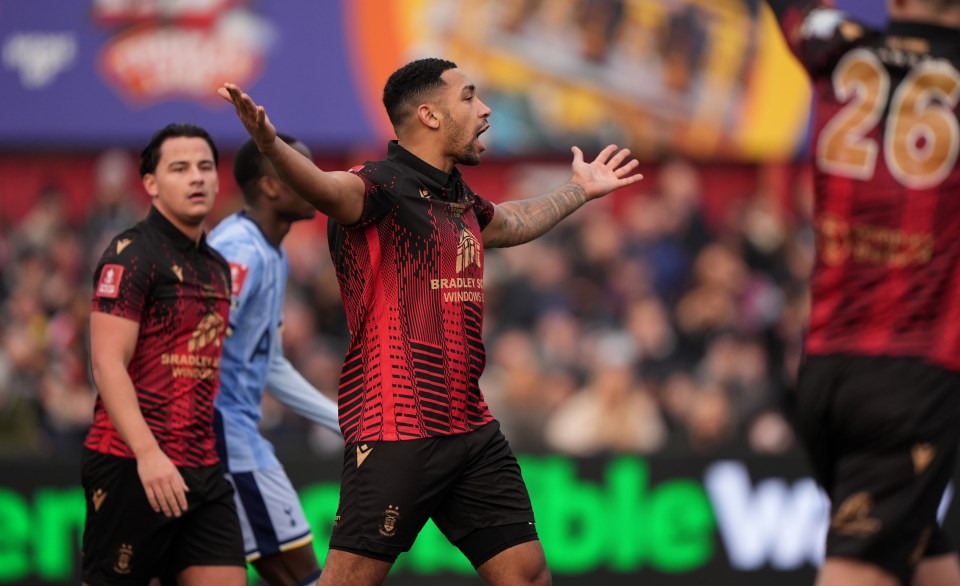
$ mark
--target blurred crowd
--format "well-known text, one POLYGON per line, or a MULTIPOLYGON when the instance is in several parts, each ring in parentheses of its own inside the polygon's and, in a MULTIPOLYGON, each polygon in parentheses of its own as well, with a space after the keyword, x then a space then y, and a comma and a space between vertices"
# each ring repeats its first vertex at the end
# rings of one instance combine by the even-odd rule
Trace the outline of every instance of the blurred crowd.
MULTIPOLYGON (((583 457, 609 453, 713 455, 730 451, 780 454, 796 447, 790 423, 792 390, 808 303, 805 281, 814 259, 808 189, 801 183, 787 199, 760 190, 725 203, 722 213, 706 217, 700 168, 677 159, 659 164, 655 178, 626 196, 591 202, 541 239, 513 249, 486 251, 485 274, 487 367, 480 386, 516 452, 557 452, 583 457)), ((111 237, 144 216, 148 199, 138 191, 134 159, 125 151, 108 151, 97 158, 88 216, 77 221, 67 217, 63 192, 54 183, 43 189, 24 218, 0 232, 0 457, 71 456, 78 452, 92 414, 94 395, 88 368, 87 330, 93 265, 111 237)), ((297 225, 286 241, 291 267, 284 330, 286 356, 318 387, 334 399, 340 365, 347 343, 347 328, 320 218, 313 224, 297 225)), ((262 425, 280 451, 308 449, 317 454, 339 452, 340 439, 296 416, 267 397, 262 425)), ((505 199, 536 192, 544 177, 516 173, 505 199)), ((239 194, 222 193, 214 222, 241 206, 239 194)))

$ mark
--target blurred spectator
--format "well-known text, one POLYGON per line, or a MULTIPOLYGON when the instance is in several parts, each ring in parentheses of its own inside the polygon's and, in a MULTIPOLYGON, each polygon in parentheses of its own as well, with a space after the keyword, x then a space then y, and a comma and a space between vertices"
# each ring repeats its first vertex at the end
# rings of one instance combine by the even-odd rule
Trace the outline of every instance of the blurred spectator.
POLYGON ((0 340, 4 341, 0 349, 0 458, 25 457, 33 457, 46 453, 45 437, 40 422, 36 406, 24 392, 16 390, 22 386, 17 371, 25 367, 30 353, 29 342, 22 334, 15 334, 0 327, 0 340))
POLYGON ((713 243, 703 249, 695 260, 691 276, 692 285, 681 297, 675 306, 675 316, 684 351, 696 355, 703 355, 711 337, 722 332, 735 330, 738 324, 738 297, 746 287, 749 271, 742 259, 723 244, 713 243))
POLYGON ((628 257, 644 264, 647 274, 644 282, 662 298, 672 302, 686 284, 691 260, 696 251, 689 248, 683 243, 683 235, 676 230, 677 226, 676 222, 668 223, 668 208, 662 199, 651 196, 632 198, 624 204, 620 214, 625 228, 625 239, 622 252, 628 257))
POLYGON ((66 196, 60 186, 52 183, 44 186, 36 197, 33 206, 19 224, 11 236, 11 242, 15 251, 22 251, 28 249, 43 249, 51 239, 53 234, 67 227, 65 201, 66 196))
POLYGON ((685 451, 696 455, 707 456, 714 455, 733 443, 736 439, 737 423, 730 397, 720 385, 710 385, 697 392, 686 413, 686 426, 685 451))
POLYGON ((89 362, 86 328, 89 317, 90 302, 87 293, 68 288, 70 298, 51 318, 47 328, 47 341, 51 365, 40 380, 38 399, 45 415, 45 422, 50 436, 54 441, 53 448, 59 453, 69 450, 78 450, 88 429, 94 406, 95 395, 89 379, 87 366, 89 362))
POLYGON ((687 90, 688 85, 692 83, 702 63, 708 45, 707 38, 706 15, 700 7, 692 4, 685 4, 672 10, 669 16, 669 24, 663 32, 661 43, 662 58, 665 64, 665 84, 672 90, 681 93, 687 90))
POLYGON ((656 195, 663 204, 665 228, 668 233, 674 234, 684 248, 693 255, 698 254, 702 248, 714 238, 702 209, 702 183, 699 169, 689 161, 679 158, 673 158, 667 160, 661 167, 657 179, 656 195))
POLYGON ((645 379, 661 381, 674 371, 686 367, 678 353, 678 338, 665 306, 656 297, 646 297, 634 300, 627 308, 624 318, 624 327, 630 336, 637 353, 637 364, 641 373, 645 379))
POLYGON ((696 383, 691 375, 682 371, 678 371, 671 374, 659 387, 658 398, 660 406, 669 435, 669 446, 676 447, 682 444, 686 432, 687 416, 695 400, 698 389, 696 383))
POLYGON ((762 454, 781 454, 787 451, 794 445, 795 439, 793 429, 781 413, 775 410, 767 410, 758 414, 751 422, 748 429, 748 441, 750 450, 755 453, 762 454))
POLYGON ((626 12, 624 0, 580 0, 577 6, 576 21, 581 28, 580 50, 583 57, 589 61, 599 63, 605 60, 612 48, 616 44, 618 35, 626 17, 626 12))
MULTIPOLYGON (((548 379, 536 346, 537 342, 530 334, 518 329, 511 329, 498 336, 491 349, 492 365, 484 371, 481 383, 485 398, 493 411, 497 413, 504 433, 510 437, 511 446, 518 451, 542 451, 544 447, 544 429, 547 419, 556 406, 566 400, 572 390, 560 374, 548 379)), ((555 369, 558 374, 564 371, 555 369)))
POLYGON ((134 182, 139 178, 137 164, 132 154, 120 149, 109 149, 100 154, 95 162, 91 205, 85 223, 83 242, 87 254, 86 261, 92 265, 99 257, 113 236, 144 218, 149 204, 148 198, 134 182))
POLYGON ((667 440, 667 430, 656 402, 650 389, 639 382, 633 370, 633 352, 623 340, 608 336, 597 347, 591 372, 586 385, 556 409, 546 425, 546 443, 551 449, 571 455, 586 456, 604 453, 652 453, 657 451, 667 440))

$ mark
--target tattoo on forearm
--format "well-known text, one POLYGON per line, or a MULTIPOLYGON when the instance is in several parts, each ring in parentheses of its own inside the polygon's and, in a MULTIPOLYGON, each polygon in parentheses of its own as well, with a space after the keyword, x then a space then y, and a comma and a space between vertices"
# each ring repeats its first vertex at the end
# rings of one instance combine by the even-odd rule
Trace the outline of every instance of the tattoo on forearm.
POLYGON ((498 206, 498 213, 505 212, 503 227, 492 241, 485 245, 491 247, 504 247, 517 245, 534 239, 545 233, 587 201, 586 191, 579 184, 568 182, 551 192, 533 199, 507 202, 498 206))

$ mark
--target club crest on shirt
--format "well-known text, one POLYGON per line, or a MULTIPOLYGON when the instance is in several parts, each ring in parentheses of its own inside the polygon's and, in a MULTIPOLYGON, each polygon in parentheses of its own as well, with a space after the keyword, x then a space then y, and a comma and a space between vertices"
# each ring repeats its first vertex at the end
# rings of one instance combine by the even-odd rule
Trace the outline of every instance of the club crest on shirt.
POLYGON ((249 271, 249 267, 240 263, 230 262, 231 292, 231 296, 234 300, 238 300, 241 294, 244 283, 249 271))
POLYGON ((105 264, 101 272, 100 277, 96 290, 96 297, 115 299, 118 298, 124 267, 116 264, 105 264))
POLYGON ((226 324, 223 318, 215 312, 210 312, 200 322, 192 334, 188 344, 188 352, 194 352, 200 350, 212 343, 219 347, 220 343, 220 337, 224 332, 226 328, 226 324))
POLYGON ((477 238, 468 230, 465 227, 461 232, 457 250, 456 270, 459 274, 468 267, 472 265, 479 267, 481 266, 480 253, 480 244, 477 238))

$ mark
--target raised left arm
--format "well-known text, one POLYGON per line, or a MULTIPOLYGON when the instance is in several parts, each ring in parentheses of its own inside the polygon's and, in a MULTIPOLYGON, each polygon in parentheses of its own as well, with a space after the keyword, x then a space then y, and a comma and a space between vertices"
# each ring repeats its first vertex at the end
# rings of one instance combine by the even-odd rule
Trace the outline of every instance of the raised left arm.
POLYGON ((584 161, 582 152, 577 146, 572 147, 574 158, 572 165, 573 174, 569 180, 549 193, 533 198, 508 202, 496 205, 493 218, 482 232, 484 246, 488 248, 513 246, 524 243, 539 237, 588 201, 605 195, 617 189, 636 183, 644 177, 640 174, 631 174, 639 164, 635 158, 624 164, 631 152, 627 149, 617 150, 616 145, 609 145, 590 164, 584 161))

